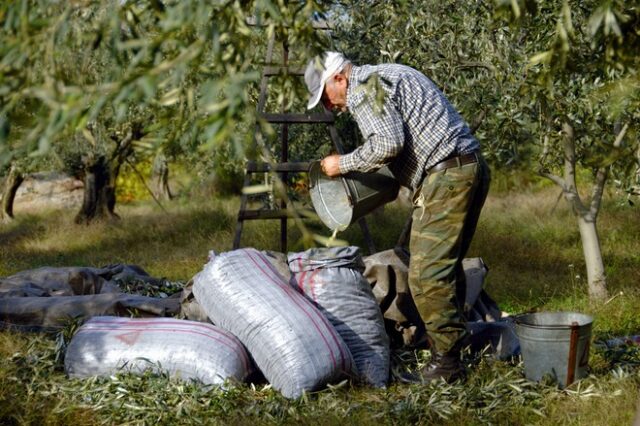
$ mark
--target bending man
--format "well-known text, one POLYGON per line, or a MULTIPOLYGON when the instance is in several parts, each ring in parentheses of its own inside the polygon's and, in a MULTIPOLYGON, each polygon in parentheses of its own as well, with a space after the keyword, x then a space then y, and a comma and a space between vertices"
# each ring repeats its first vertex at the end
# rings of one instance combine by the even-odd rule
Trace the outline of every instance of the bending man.
POLYGON ((410 244, 409 283, 413 298, 426 327, 433 354, 432 362, 417 375, 407 375, 400 379, 412 382, 425 382, 442 378, 452 382, 464 373, 460 352, 465 331, 463 310, 465 281, 462 264, 476 228, 481 209, 487 196, 490 179, 489 168, 480 153, 480 146, 461 117, 431 80, 417 70, 398 64, 354 66, 341 53, 328 52, 308 63, 304 79, 310 92, 309 110, 321 101, 328 110, 350 111, 366 141, 351 153, 344 155, 330 155, 321 161, 323 172, 332 178, 352 171, 369 172, 387 165, 400 183, 414 191, 413 201, 414 205, 410 244))

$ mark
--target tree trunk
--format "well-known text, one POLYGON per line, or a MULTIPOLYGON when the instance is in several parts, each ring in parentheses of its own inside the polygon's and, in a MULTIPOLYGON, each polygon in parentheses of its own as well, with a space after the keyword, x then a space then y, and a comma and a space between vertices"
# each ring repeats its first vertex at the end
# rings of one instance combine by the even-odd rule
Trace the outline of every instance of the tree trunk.
POLYGON ((636 163, 635 180, 631 185, 630 194, 633 195, 640 196, 640 142, 636 151, 636 163))
MULTIPOLYGON (((578 222, 579 229, 587 272, 588 292, 590 299, 599 302, 605 300, 608 296, 605 271, 601 254, 600 244, 596 226, 596 221, 600 208, 602 196, 608 173, 608 167, 599 167, 595 180, 590 204, 586 206, 583 202, 578 192, 576 182, 576 167, 575 138, 573 128, 570 123, 564 122, 563 127, 564 138, 563 142, 564 152, 564 178, 560 177, 548 172, 541 172, 542 176, 546 177, 561 187, 565 198, 571 207, 578 222)), ((619 146, 621 139, 626 131, 626 125, 624 130, 619 133, 613 146, 619 146)), ((546 140, 542 158, 546 155, 548 147, 546 140)))
POLYGON ((169 168, 167 160, 163 154, 158 154, 155 159, 152 170, 152 188, 153 194, 157 200, 168 200, 172 199, 172 196, 169 185, 169 168))
POLYGON ((116 202, 115 191, 109 166, 104 157, 101 156, 96 159, 89 159, 85 160, 83 204, 75 219, 75 223, 83 223, 88 224, 96 220, 109 219, 118 219, 119 217, 114 211, 116 202))
POLYGON ((608 292, 606 286, 606 278, 604 266, 602 258, 600 244, 595 221, 583 216, 578 216, 578 221, 583 250, 587 271, 588 291, 590 299, 596 301, 604 301, 608 296, 608 292))
POLYGON ((11 167, 9 174, 6 181, 2 201, 2 212, 0 217, 4 220, 9 220, 14 218, 13 210, 13 206, 16 194, 19 187, 25 178, 15 167, 11 167))

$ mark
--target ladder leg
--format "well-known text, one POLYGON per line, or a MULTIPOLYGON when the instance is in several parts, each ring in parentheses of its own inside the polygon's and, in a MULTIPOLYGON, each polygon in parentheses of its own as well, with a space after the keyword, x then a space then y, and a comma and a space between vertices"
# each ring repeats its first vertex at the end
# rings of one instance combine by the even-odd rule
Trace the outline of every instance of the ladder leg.
POLYGON ((368 249, 370 255, 371 255, 377 252, 376 251, 374 243, 372 238, 366 221, 364 217, 358 220, 358 222, 363 233, 363 236, 368 249))
POLYGON ((240 248, 241 234, 242 234, 243 226, 243 221, 239 219, 238 220, 236 224, 236 228, 235 235, 233 243, 233 250, 236 250, 240 248))
MULTIPOLYGON (((281 141, 281 154, 280 159, 282 163, 288 163, 288 152, 289 148, 288 144, 289 134, 289 126, 286 122, 282 124, 281 141)), ((281 252, 287 254, 287 227, 288 219, 283 217, 280 221, 280 242, 281 252)), ((283 43, 283 67, 288 68, 289 52, 289 47, 286 39, 283 43)), ((280 174, 280 178, 285 188, 288 187, 288 175, 286 172, 280 174)), ((280 206, 283 210, 287 208, 287 196, 280 202, 280 206)), ((286 106, 287 100, 283 98, 282 103, 282 113, 286 113, 286 106)))
MULTIPOLYGON (((241 201, 233 244, 233 250, 240 248, 241 236, 243 229, 243 220, 242 213, 247 209, 248 196, 243 193, 241 197, 241 201)), ((267 97, 268 77, 263 73, 260 88, 260 93, 257 108, 258 115, 264 112, 267 97)), ((273 50, 275 42, 275 35, 270 38, 268 44, 266 58, 266 63, 268 64, 272 62, 273 50)), ((256 123, 254 131, 253 148, 256 149, 258 144, 258 132, 260 132, 260 125, 256 123)), ((245 176, 243 187, 249 186, 251 180, 248 172, 245 176)))
MULTIPOLYGON (((332 123, 327 125, 330 137, 335 148, 337 153, 341 155, 344 154, 344 149, 341 142, 340 137, 335 126, 336 125, 332 123)), ((330 112, 325 106, 325 112, 329 112, 330 114, 330 112)))
MULTIPOLYGON (((243 231, 243 218, 241 217, 242 213, 246 210, 248 200, 248 196, 243 193, 241 196, 241 203, 240 208, 238 213, 238 217, 236 225, 236 230, 233 243, 233 250, 240 248, 242 229, 243 231)), ((243 186, 244 187, 248 186, 250 182, 249 174, 246 173, 243 186)))
POLYGON ((396 244, 396 247, 407 247, 410 241, 410 233, 413 219, 411 213, 404 225, 398 240, 396 244))

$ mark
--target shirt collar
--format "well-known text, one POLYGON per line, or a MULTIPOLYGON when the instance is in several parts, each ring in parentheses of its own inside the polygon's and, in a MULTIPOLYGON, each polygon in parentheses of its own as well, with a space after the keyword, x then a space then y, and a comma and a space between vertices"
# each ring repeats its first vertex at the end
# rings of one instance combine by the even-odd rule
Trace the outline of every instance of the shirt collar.
POLYGON ((347 95, 346 99, 347 109, 351 111, 358 105, 361 103, 364 97, 364 90, 356 91, 356 89, 361 83, 360 79, 361 73, 361 67, 356 66, 352 65, 349 79, 349 83, 347 89, 347 95))

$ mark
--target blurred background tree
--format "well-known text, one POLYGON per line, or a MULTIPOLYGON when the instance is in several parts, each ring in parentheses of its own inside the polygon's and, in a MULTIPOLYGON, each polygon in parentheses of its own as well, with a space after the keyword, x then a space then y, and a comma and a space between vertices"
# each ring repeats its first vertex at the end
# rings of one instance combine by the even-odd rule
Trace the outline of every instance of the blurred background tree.
POLYGON ((207 152, 226 145, 241 159, 252 133, 236 131, 239 126, 249 129, 256 120, 248 89, 257 82, 263 57, 255 42, 255 32, 247 25, 247 17, 263 25, 261 33, 265 38, 276 32, 286 33, 291 41, 307 47, 309 56, 320 51, 320 36, 312 29, 312 19, 322 11, 319 2, 226 1, 213 3, 205 1, 97 1, 52 2, 44 0, 24 0, 3 3, 0 7, 0 163, 6 165, 18 157, 50 155, 52 145, 74 155, 65 158, 76 166, 85 180, 85 200, 76 220, 83 222, 115 215, 115 184, 121 165, 142 156, 153 156, 162 149, 176 157, 184 153, 207 152))

